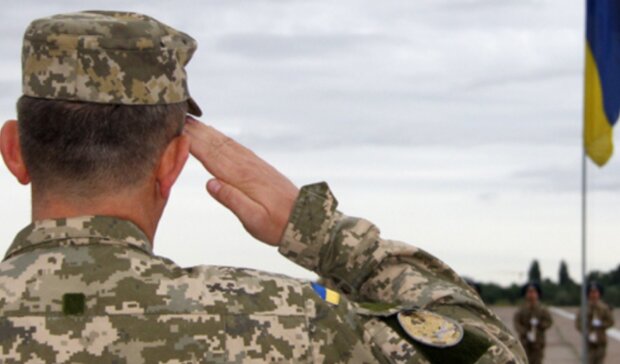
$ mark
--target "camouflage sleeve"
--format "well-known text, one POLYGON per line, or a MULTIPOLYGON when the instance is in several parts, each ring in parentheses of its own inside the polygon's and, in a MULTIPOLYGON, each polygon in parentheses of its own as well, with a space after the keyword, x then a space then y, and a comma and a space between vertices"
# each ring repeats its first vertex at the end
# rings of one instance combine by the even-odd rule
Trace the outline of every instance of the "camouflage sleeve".
POLYGON ((460 323, 466 331, 485 338, 489 342, 488 351, 478 362, 493 362, 516 363, 525 362, 523 350, 518 342, 495 314, 486 307, 472 288, 444 263, 421 249, 399 242, 381 239, 377 226, 363 219, 348 217, 336 210, 337 203, 325 182, 303 187, 294 207, 279 248, 280 253, 294 262, 317 273, 323 279, 354 302, 395 305, 407 309, 421 309, 431 311, 453 319, 460 323))
POLYGON ((614 320, 612 311, 611 306, 607 306, 603 311, 604 312, 602 320, 604 329, 608 329, 612 327, 614 324, 614 320))

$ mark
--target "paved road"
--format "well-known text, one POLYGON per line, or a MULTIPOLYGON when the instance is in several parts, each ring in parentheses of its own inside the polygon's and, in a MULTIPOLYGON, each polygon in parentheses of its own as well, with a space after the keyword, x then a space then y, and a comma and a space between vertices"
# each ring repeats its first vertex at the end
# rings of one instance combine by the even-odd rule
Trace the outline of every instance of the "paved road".
MULTIPOLYGON (((581 341, 581 337, 575 328, 573 316, 578 310, 575 308, 563 308, 559 309, 552 309, 554 324, 547 332, 547 344, 544 364, 580 364, 581 341)), ((620 314, 619 310, 614 310, 615 326, 608 334, 609 340, 605 364, 620 364, 620 314)), ((509 328, 513 329, 512 318, 516 308, 512 307, 493 307, 494 310, 506 324, 509 328)))

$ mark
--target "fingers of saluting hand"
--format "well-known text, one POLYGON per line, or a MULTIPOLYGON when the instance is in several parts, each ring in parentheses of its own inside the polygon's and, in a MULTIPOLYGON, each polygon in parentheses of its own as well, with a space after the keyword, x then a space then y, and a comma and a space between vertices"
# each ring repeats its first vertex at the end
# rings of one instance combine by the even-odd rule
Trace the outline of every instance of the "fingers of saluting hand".
POLYGON ((286 187, 285 189, 290 191, 292 187, 297 190, 287 178, 269 164, 260 158, 253 152, 217 130, 194 119, 188 119, 185 129, 186 133, 190 138, 190 151, 214 177, 236 187, 247 194, 261 198, 260 193, 265 193, 265 189, 275 186, 286 187))
POLYGON ((190 137, 190 151, 216 179, 209 181, 207 188, 212 196, 235 214, 250 233, 258 239, 267 243, 274 245, 278 243, 299 190, 282 174, 251 151, 215 129, 188 117, 185 129, 185 133, 190 137))
POLYGON ((242 159, 247 163, 251 163, 253 158, 257 158, 254 153, 239 144, 229 137, 220 132, 214 128, 206 125, 188 116, 185 128, 185 132, 190 138, 190 151, 193 156, 199 160, 208 171, 216 177, 228 181, 235 181, 243 177, 237 167, 235 169, 233 163, 242 159))
POLYGON ((211 179, 207 185, 207 189, 211 196, 235 214, 248 232, 257 239, 271 245, 277 245, 284 230, 286 221, 277 222, 266 208, 250 198, 247 194, 233 186, 217 179, 211 179))

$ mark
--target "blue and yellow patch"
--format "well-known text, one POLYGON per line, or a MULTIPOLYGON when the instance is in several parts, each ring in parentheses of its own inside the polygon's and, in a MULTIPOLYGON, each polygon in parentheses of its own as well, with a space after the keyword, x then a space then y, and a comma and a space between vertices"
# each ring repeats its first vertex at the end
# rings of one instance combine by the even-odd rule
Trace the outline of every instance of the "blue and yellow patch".
POLYGON ((321 285, 317 283, 313 282, 311 282, 312 287, 315 292, 325 301, 332 304, 337 305, 339 304, 340 300, 340 294, 335 291, 328 289, 321 285))

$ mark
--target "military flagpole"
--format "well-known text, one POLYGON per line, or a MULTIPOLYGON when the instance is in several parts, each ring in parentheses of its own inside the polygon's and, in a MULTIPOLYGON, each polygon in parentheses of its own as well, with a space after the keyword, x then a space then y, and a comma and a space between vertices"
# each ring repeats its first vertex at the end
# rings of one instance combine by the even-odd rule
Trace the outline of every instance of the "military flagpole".
POLYGON ((581 288, 581 316, 582 356, 582 363, 587 364, 588 353, 587 340, 587 306, 586 302, 587 274, 586 260, 587 246, 587 232, 586 228, 587 216, 587 160, 585 142, 583 147, 582 164, 582 215, 581 228, 582 232, 581 251, 581 258, 582 281, 581 288))
POLYGON ((582 146, 582 165, 581 172, 582 172, 581 209, 581 279, 580 308, 581 316, 580 318, 582 349, 581 364, 588 364, 587 330, 586 297, 587 255, 587 168, 586 129, 587 107, 586 103, 587 81, 587 49, 588 45, 587 40, 587 27, 588 17, 587 19, 588 6, 587 1, 584 1, 585 7, 585 20, 586 24, 584 37, 586 40, 585 44, 584 59, 583 98, 583 125, 582 146))

